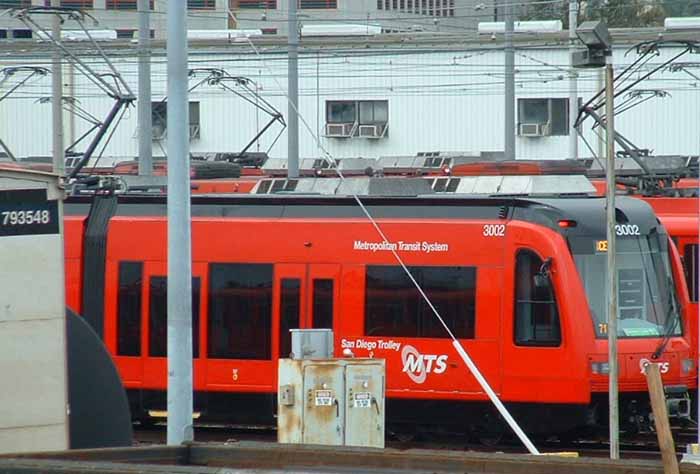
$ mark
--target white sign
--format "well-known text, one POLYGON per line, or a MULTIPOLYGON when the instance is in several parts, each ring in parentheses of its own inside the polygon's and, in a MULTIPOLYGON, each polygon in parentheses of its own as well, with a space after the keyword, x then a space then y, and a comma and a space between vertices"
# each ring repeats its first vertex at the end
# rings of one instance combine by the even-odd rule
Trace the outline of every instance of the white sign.
POLYGON ((354 408, 371 408, 371 396, 370 392, 358 392, 354 394, 354 408))
POLYGON ((333 402, 333 390, 315 390, 315 406, 331 406, 333 402))

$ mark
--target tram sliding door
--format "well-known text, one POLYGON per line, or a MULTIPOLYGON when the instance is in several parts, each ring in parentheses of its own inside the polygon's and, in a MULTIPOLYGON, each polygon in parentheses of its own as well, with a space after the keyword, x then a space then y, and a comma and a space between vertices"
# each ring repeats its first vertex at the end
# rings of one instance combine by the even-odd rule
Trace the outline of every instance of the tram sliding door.
POLYGON ((340 265, 334 264, 277 264, 275 268, 275 304, 274 311, 278 325, 277 350, 280 358, 290 357, 291 349, 291 336, 289 330, 299 328, 305 329, 312 328, 322 328, 333 329, 339 300, 339 290, 338 281, 340 273, 340 265))

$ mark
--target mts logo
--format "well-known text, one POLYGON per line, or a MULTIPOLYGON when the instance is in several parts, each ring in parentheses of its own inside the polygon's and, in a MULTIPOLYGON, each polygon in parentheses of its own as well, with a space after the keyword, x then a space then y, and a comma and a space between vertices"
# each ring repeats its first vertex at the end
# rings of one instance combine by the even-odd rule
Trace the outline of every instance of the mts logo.
POLYGON ((410 345, 404 345, 401 355, 403 366, 403 372, 407 374, 415 383, 420 384, 424 383, 427 378, 428 373, 440 374, 446 371, 448 355, 423 354, 419 353, 416 348, 410 345))

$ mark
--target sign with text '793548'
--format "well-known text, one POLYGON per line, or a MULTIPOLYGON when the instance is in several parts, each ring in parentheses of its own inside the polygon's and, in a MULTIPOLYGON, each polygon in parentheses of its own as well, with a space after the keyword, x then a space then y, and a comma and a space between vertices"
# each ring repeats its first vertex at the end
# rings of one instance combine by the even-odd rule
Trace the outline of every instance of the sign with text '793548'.
POLYGON ((16 190, 0 191, 0 237, 9 236, 51 234, 57 234, 59 230, 58 206, 55 200, 48 201, 46 190, 40 189, 31 189, 29 190, 16 190))

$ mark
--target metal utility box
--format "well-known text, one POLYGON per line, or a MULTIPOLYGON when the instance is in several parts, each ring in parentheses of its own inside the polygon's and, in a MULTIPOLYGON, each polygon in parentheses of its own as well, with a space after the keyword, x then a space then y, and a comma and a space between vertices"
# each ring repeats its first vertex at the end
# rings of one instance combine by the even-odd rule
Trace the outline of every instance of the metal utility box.
POLYGON ((333 357, 333 333, 331 329, 290 329, 291 336, 292 350, 290 358, 295 359, 329 359, 333 357))
POLYGON ((278 422, 278 442, 284 443, 357 446, 383 448, 385 429, 385 361, 381 359, 362 359, 297 360, 279 359, 278 422))

